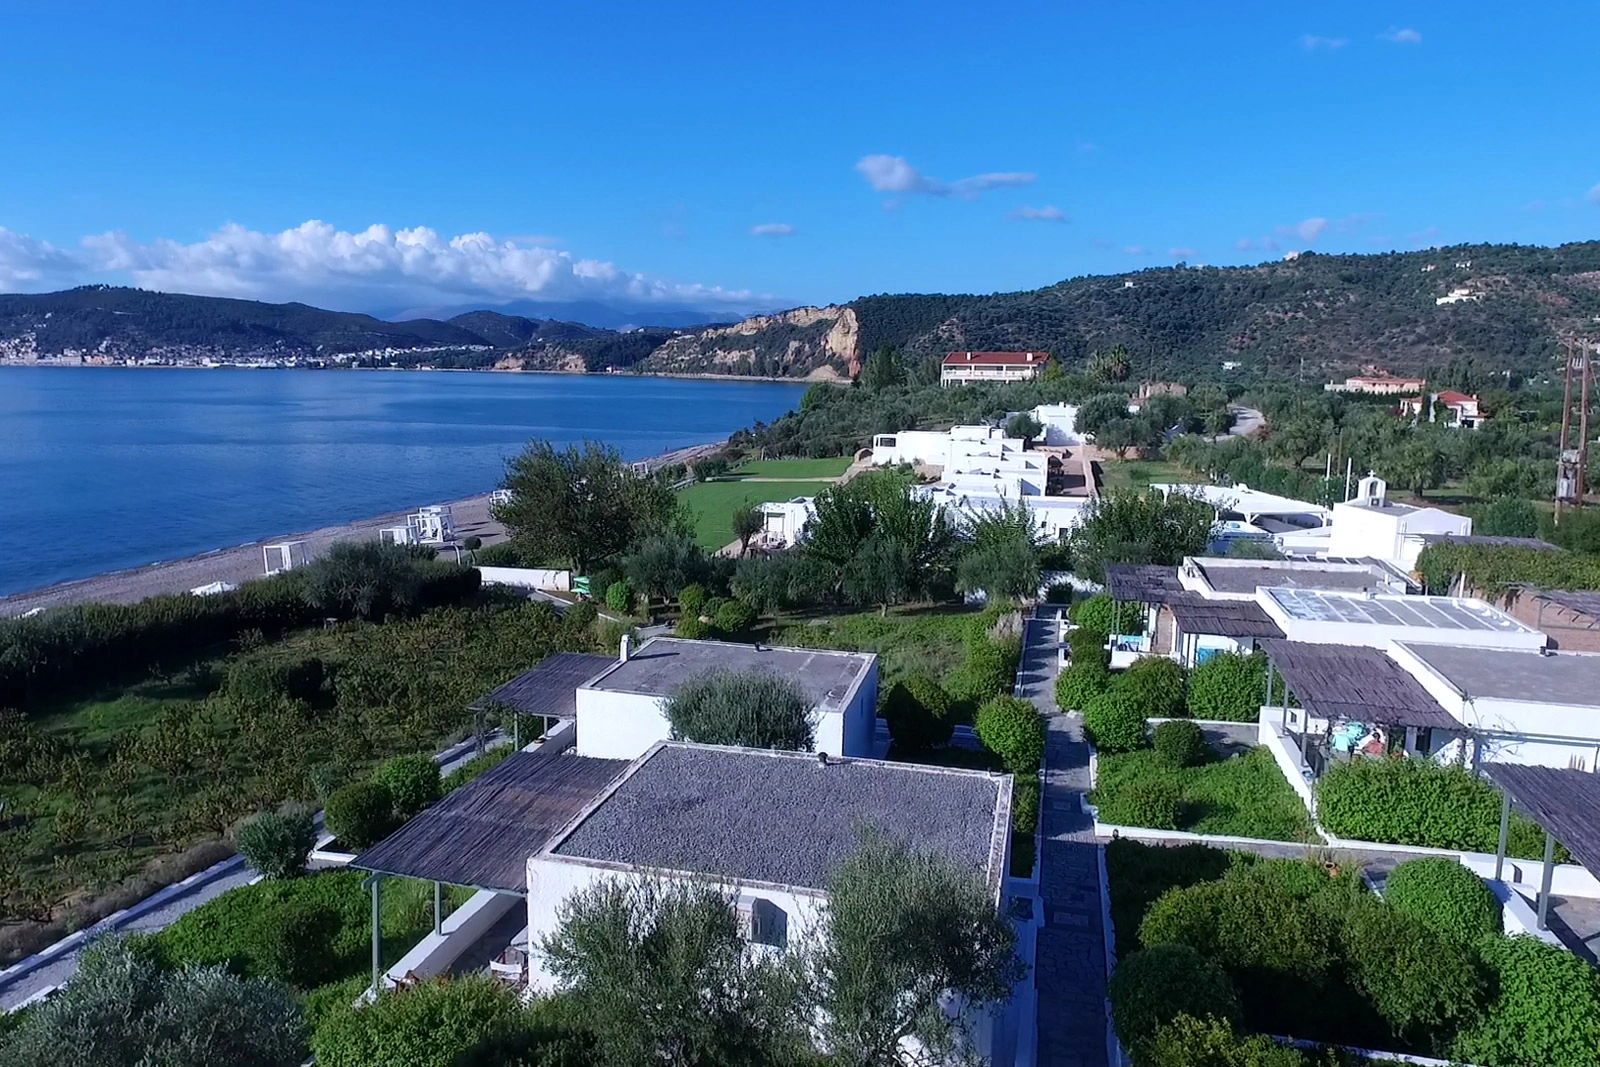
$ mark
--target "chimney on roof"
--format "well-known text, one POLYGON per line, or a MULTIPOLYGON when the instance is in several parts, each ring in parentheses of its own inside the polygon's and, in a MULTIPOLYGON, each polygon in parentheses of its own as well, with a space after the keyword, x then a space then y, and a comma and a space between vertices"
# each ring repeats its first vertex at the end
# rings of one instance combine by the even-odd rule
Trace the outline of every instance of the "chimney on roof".
POLYGON ((969 351, 965 353, 966 360, 971 361, 973 357, 973 352, 969 351))
POLYGON ((1031 351, 1026 353, 1026 361, 1032 363, 1036 355, 1031 351))
POLYGON ((630 658, 632 649, 632 642, 631 635, 624 633, 620 639, 619 662, 624 664, 628 662, 630 658))

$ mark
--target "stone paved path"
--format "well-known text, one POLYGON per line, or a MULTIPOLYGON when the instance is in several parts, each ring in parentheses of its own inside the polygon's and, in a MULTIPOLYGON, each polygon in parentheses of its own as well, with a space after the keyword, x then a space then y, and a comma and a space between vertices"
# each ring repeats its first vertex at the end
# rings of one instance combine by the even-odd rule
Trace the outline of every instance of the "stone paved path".
POLYGON ((1040 620, 1031 621, 1019 677, 1020 691, 1049 716, 1041 817, 1043 826, 1041 882, 1045 921, 1038 936, 1036 982, 1038 993, 1038 1067, 1108 1067, 1104 938, 1098 868, 1098 847, 1089 817, 1082 812, 1078 797, 1089 787, 1088 754, 1078 719, 1056 713, 1053 690, 1057 669, 1055 629, 1040 620))

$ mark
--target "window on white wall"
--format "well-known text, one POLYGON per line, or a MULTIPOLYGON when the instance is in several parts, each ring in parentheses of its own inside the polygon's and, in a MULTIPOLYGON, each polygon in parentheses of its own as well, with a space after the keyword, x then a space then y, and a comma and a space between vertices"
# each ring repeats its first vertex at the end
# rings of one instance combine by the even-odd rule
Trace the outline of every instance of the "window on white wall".
POLYGON ((788 914, 771 900, 759 897, 745 899, 739 906, 739 915, 745 938, 752 944, 761 944, 781 949, 787 947, 788 914))

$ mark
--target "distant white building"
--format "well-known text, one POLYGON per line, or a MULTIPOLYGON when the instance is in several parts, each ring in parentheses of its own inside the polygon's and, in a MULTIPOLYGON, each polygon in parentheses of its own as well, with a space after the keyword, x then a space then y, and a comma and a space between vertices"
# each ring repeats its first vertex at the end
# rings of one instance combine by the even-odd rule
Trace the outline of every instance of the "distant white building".
POLYGON ((1355 499, 1334 505, 1326 552, 1333 557, 1368 557, 1390 561, 1408 571, 1412 570, 1430 535, 1471 535, 1471 518, 1430 507, 1416 507, 1390 501, 1387 496, 1387 482, 1371 473, 1360 481, 1355 499))
POLYGON ((977 517, 986 511, 996 511, 1007 506, 1014 506, 1019 500, 1028 507, 1040 537, 1051 542, 1062 542, 1082 523, 1084 512, 1091 501, 1085 497, 1044 496, 1005 494, 974 489, 963 489, 949 483, 940 482, 931 485, 913 486, 911 491, 915 497, 932 500, 953 515, 963 518, 977 517))
POLYGON ((771 550, 779 550, 792 547, 799 542, 815 513, 814 497, 798 497, 790 500, 763 503, 759 506, 763 522, 762 529, 755 542, 759 547, 771 550))
POLYGON ((949 352, 942 363, 940 383, 944 386, 988 382, 993 383, 1027 381, 1037 377, 1050 358, 1049 352, 949 352))
POLYGON ((1252 489, 1244 483, 1233 486, 1197 484, 1156 483, 1149 487, 1167 499, 1176 494, 1201 500, 1215 509, 1217 522, 1213 529, 1211 547, 1216 551, 1224 551, 1229 543, 1236 540, 1271 541, 1278 535, 1321 530, 1330 520, 1330 509, 1319 505, 1252 489))
POLYGON ((1084 437, 1076 429, 1078 407, 1068 404, 1041 404, 1030 413, 1043 426, 1045 431, 1040 443, 1050 446, 1074 446, 1083 443, 1084 437))

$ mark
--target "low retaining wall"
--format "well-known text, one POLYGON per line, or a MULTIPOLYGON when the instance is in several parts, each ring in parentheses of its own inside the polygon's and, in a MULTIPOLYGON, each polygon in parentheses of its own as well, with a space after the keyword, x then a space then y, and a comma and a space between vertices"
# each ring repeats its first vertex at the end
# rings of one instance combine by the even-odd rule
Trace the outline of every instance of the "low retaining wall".
POLYGON ((517 907, 527 907, 524 898, 485 891, 479 891, 443 921, 441 934, 429 933, 384 975, 386 988, 393 988, 409 973, 425 979, 445 974, 455 962, 501 919, 517 907))
POLYGON ((501 585, 548 591, 567 592, 571 590, 571 572, 567 570, 480 566, 479 570, 484 585, 501 585))

